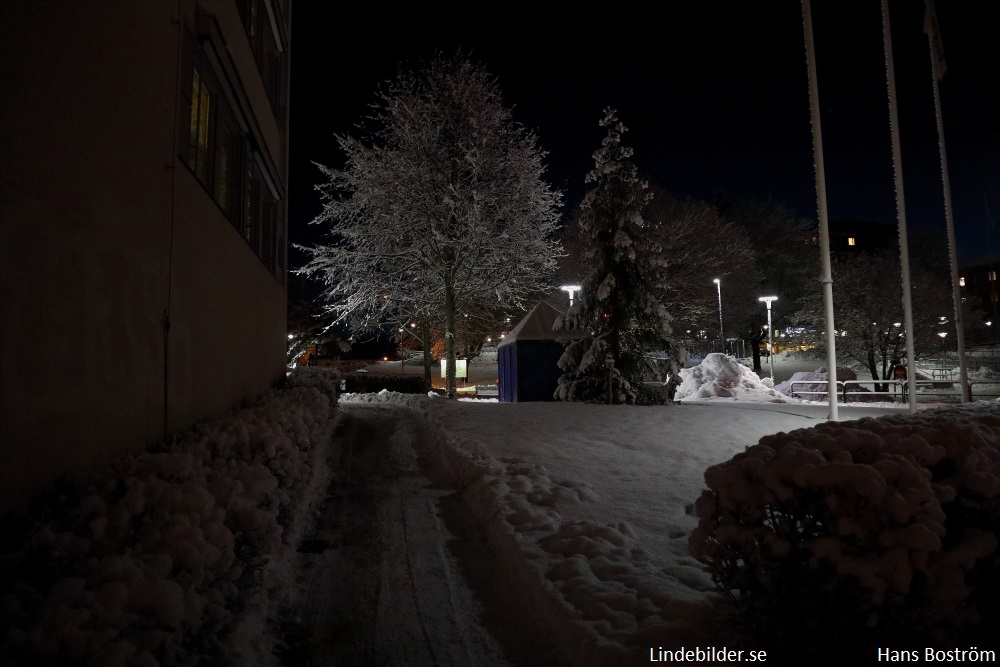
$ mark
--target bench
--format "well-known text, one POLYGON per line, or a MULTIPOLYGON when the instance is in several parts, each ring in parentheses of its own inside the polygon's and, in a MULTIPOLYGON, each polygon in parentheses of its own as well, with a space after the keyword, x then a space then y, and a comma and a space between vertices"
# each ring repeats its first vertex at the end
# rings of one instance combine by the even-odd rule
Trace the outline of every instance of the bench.
POLYGON ((475 388, 477 397, 499 397, 499 386, 494 384, 495 385, 477 385, 475 388))

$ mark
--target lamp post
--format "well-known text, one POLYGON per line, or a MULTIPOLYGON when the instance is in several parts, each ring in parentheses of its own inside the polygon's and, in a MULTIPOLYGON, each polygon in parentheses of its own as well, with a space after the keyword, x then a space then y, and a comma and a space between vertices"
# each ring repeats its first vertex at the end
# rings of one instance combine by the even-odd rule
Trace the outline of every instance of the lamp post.
POLYGON ((720 336, 723 354, 725 354, 725 341, 723 329, 722 303, 721 300, 721 280, 717 278, 712 280, 717 285, 718 300, 720 331, 720 336))
POLYGON ((560 289, 567 292, 569 296, 569 304, 571 308, 573 306, 574 298, 574 294, 579 291, 580 291, 581 287, 580 285, 562 285, 560 289))
POLYGON ((768 338, 769 362, 770 376, 773 382, 774 378, 773 369, 773 333, 771 311, 771 304, 779 298, 775 296, 766 296, 762 297, 758 300, 766 303, 768 319, 768 338))

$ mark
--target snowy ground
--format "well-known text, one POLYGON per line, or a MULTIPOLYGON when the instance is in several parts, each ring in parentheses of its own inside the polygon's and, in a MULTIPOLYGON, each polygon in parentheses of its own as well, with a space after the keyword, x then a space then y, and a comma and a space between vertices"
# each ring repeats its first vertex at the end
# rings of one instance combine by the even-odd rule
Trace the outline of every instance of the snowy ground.
MULTIPOLYGON (((478 621, 483 612, 461 573, 460 561, 448 548, 454 537, 445 526, 446 517, 454 513, 453 491, 432 487, 419 471, 417 450, 422 449, 424 430, 418 413, 398 405, 353 402, 342 406, 342 427, 330 445, 330 465, 335 481, 321 513, 317 528, 299 548, 300 576, 303 597, 285 631, 286 650, 280 660, 285 667, 373 665, 506 665, 498 645, 478 621)), ((466 529, 465 542, 475 541, 466 529)))
MULTIPOLYGON (((680 405, 642 407, 555 403, 510 404, 478 400, 458 401, 388 393, 341 396, 343 427, 327 448, 327 464, 316 456, 334 422, 318 393, 301 388, 208 430, 189 453, 140 457, 143 488, 172 490, 175 479, 222 474, 229 464, 250 499, 261 503, 261 483, 278 484, 261 465, 236 466, 235 453, 264 458, 281 474, 280 494, 301 518, 311 515, 322 499, 321 480, 333 479, 315 530, 301 536, 302 520, 280 525, 276 508, 255 509, 225 488, 203 504, 220 515, 232 507, 244 532, 251 518, 262 523, 269 585, 250 626, 243 622, 241 632, 201 640, 218 652, 255 644, 242 664, 269 664, 270 647, 286 644, 280 663, 294 667, 331 664, 623 665, 649 662, 651 649, 725 645, 733 640, 754 649, 754 639, 741 634, 702 566, 688 554, 688 537, 696 524, 692 506, 704 488, 704 470, 731 458, 766 435, 824 423, 828 408, 777 395, 769 382, 724 359, 708 359, 706 365, 685 372, 686 397, 680 405), (275 640, 262 631, 284 601, 283 634, 275 640), (301 599, 296 601, 288 575, 298 573, 301 599), (284 439, 300 443, 310 458, 287 447, 284 439), (297 416, 309 398, 316 408, 297 416)), ((94 664, 151 664, 155 646, 171 646, 177 664, 195 664, 199 648, 184 641, 185 613, 197 621, 200 607, 184 607, 169 642, 145 636, 132 617, 118 613, 105 618, 132 633, 115 661, 94 664)), ((137 559, 139 583, 208 570, 193 554, 183 567, 163 567, 161 553, 181 564, 188 542, 157 537, 122 545, 126 559, 137 559)), ((75 578, 72 599, 65 604, 49 593, 53 632, 72 627, 56 616, 91 599, 89 580, 75 578)), ((0 612, 24 620, 41 598, 20 593, 0 598, 0 612)), ((900 406, 841 406, 840 420, 904 413, 900 406)), ((82 613, 73 616, 81 655, 88 655, 95 620, 82 613)), ((176 523, 192 511, 156 500, 156 514, 176 523)), ((190 591, 228 583, 225 567, 190 591)), ((80 509, 81 535, 94 531, 91 515, 80 509)), ((53 533, 55 541, 77 539, 67 525, 53 533)), ((23 647, 36 636, 7 634, 9 640, 23 647)), ((229 586, 237 599, 256 601, 238 587, 229 586)), ((154 612, 164 607, 163 600, 145 600, 154 612)), ((200 514, 182 525, 206 525, 200 514)), ((114 609, 104 603, 94 608, 106 614, 114 609)), ((104 561, 121 560, 113 551, 104 561)))

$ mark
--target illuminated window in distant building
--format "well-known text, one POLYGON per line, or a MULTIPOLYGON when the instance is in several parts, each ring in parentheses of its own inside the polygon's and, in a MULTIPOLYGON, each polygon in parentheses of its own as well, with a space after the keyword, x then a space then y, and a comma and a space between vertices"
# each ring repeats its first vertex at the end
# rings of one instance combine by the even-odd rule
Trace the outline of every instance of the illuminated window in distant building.
POLYGON ((856 246, 856 241, 855 237, 848 237, 848 245, 851 246, 856 246))
POLYGON ((997 272, 995 271, 990 271, 989 274, 989 280, 992 281, 996 281, 997 279, 997 272))
POLYGON ((965 282, 965 278, 964 276, 959 278, 959 282, 960 286, 964 287, 966 283, 965 282))

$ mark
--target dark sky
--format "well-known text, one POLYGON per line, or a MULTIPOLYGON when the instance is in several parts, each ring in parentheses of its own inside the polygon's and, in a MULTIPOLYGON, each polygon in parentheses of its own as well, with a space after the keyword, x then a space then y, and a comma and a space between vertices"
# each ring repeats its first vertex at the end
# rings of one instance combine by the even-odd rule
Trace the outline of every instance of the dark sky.
MULTIPOLYGON (((566 193, 564 213, 576 206, 585 191, 584 179, 603 134, 597 123, 605 106, 614 106, 629 130, 625 138, 644 177, 677 196, 707 197, 714 195, 783 201, 803 215, 816 219, 816 205, 801 8, 798 2, 670 3, 666 12, 627 11, 539 15, 524 10, 482 17, 480 4, 464 18, 446 14, 385 12, 384 6, 338 12, 334 3, 295 3, 292 38, 290 239, 307 242, 316 232, 306 224, 321 210, 314 186, 321 176, 310 161, 336 165, 340 159, 333 133, 355 133, 378 85, 440 50, 448 54, 460 49, 495 75, 515 118, 538 135, 540 145, 547 151, 550 181, 566 193)), ((813 0, 830 218, 896 223, 880 5, 878 0, 813 0)), ((1000 219, 1000 69, 986 10, 974 3, 939 2, 938 12, 949 69, 941 86, 960 258, 965 261, 1000 250, 1000 229, 990 231, 987 212, 1000 219)), ((907 211, 910 227, 944 225, 927 37, 923 34, 923 2, 891 1, 907 211)))

